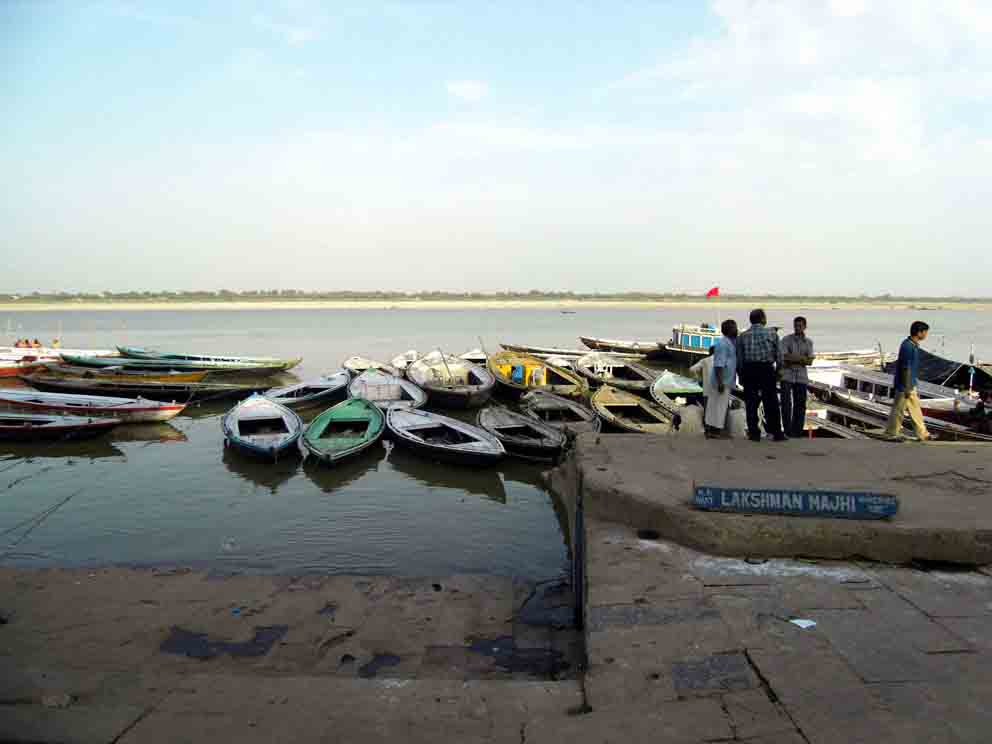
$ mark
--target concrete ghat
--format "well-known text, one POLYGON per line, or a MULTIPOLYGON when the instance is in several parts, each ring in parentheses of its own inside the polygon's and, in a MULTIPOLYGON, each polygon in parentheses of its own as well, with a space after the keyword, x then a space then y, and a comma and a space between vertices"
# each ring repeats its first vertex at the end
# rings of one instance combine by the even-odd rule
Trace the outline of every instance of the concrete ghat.
POLYGON ((719 555, 774 557, 808 556, 837 559, 859 557, 899 564, 916 559, 982 564, 992 561, 992 446, 972 443, 928 445, 836 440, 807 440, 758 444, 745 440, 717 441, 689 438, 630 435, 583 435, 568 460, 550 474, 549 486, 566 504, 574 528, 576 505, 581 497, 585 517, 623 523, 639 529, 655 530, 666 539, 719 555), (871 491, 899 496, 900 512, 891 520, 868 522, 822 518, 714 513, 694 509, 688 503, 694 484, 733 487, 817 489, 871 491))

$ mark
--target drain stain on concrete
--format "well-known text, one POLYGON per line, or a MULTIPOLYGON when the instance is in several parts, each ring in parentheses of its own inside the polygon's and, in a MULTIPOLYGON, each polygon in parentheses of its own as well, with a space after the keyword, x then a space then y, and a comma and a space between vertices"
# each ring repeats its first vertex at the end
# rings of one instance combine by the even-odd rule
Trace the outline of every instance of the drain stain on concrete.
POLYGON ((209 659, 225 653, 235 657, 257 657, 266 655, 275 643, 288 632, 288 625, 275 625, 273 626, 255 626, 252 640, 237 642, 210 639, 207 633, 196 633, 176 626, 172 627, 169 637, 164 640, 160 646, 160 651, 200 659, 209 659))

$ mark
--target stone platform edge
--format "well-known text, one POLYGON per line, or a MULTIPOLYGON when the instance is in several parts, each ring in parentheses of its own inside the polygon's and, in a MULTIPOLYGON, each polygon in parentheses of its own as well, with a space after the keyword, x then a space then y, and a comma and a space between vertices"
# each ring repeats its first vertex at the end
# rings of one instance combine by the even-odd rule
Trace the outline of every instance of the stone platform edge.
POLYGON ((699 510, 692 506, 690 488, 681 501, 665 501, 654 497, 638 484, 620 482, 610 469, 599 467, 595 461, 584 463, 577 447, 545 477, 547 486, 565 505, 573 541, 584 519, 589 518, 624 524, 639 530, 652 530, 664 539, 707 553, 732 557, 783 558, 804 557, 841 560, 862 559, 895 564, 928 561, 975 565, 992 564, 992 530, 979 528, 902 526, 896 521, 885 520, 869 521, 776 515, 747 515, 699 510))

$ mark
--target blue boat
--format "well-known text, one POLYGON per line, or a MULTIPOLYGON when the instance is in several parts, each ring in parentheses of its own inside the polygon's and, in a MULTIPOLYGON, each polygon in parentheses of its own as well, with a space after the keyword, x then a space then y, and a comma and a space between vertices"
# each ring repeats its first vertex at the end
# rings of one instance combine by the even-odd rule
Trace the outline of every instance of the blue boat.
POLYGON ((225 445, 234 446, 246 453, 267 459, 276 460, 286 451, 297 452, 296 446, 304 428, 301 418, 293 411, 261 395, 255 394, 238 404, 225 415, 222 421, 222 428, 225 438, 225 445))

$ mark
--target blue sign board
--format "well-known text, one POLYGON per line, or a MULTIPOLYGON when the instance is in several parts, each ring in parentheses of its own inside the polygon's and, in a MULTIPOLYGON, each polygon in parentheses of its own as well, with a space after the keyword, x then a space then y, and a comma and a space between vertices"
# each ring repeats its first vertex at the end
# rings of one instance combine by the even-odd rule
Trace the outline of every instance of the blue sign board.
POLYGON ((898 507, 898 497, 891 495, 865 492, 814 490, 799 490, 776 488, 738 488, 695 486, 692 501, 694 507, 705 510, 745 513, 771 514, 868 520, 888 518, 896 514, 898 507))

